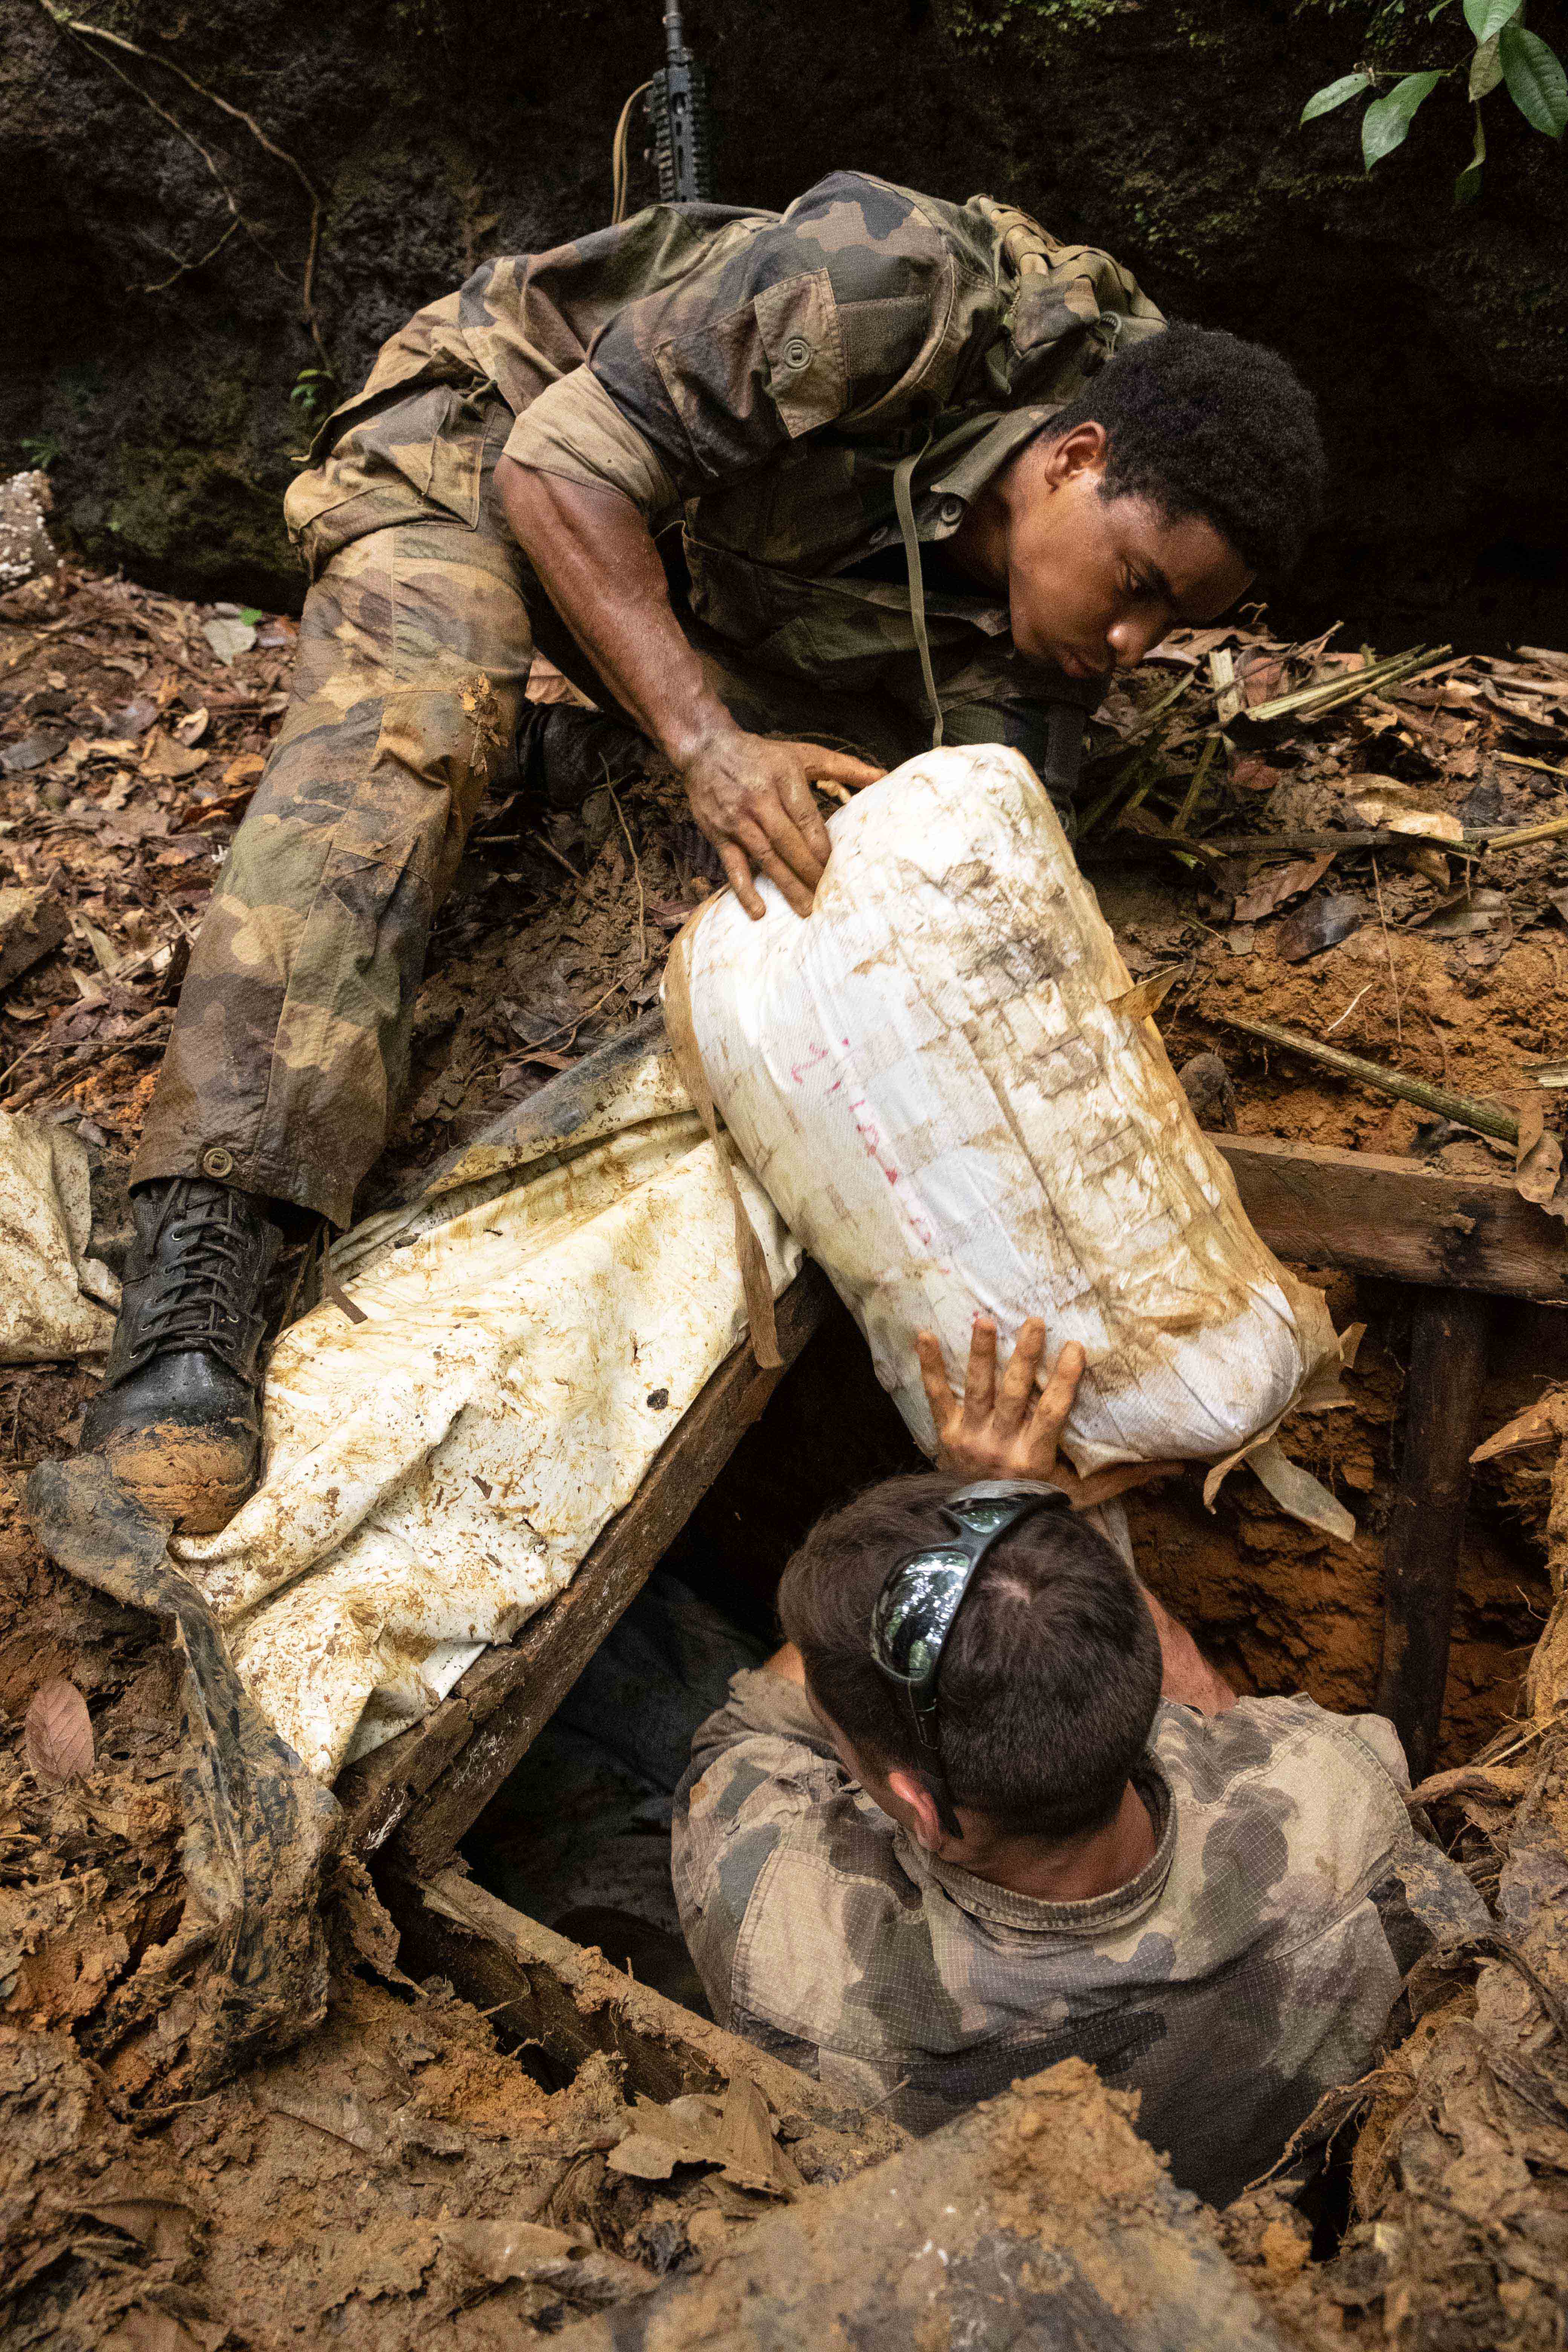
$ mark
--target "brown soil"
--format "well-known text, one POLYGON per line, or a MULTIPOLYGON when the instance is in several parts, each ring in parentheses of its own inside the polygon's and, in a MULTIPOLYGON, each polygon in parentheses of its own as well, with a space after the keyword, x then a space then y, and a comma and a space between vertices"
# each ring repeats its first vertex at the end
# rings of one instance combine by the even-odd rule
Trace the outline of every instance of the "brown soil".
MULTIPOLYGON (((176 1679, 143 1618, 54 1580, 22 1527, 15 1485, 0 1497, 0 2092, 1 2323, 9 2341, 154 2352, 318 2340, 396 2347, 439 2325, 477 2346, 556 2317, 556 2290, 486 2275, 460 2232, 475 2218, 581 2225, 599 2250, 658 2269, 724 2234, 721 2208, 695 2230, 664 2189, 607 2175, 599 2145, 619 2086, 598 2066, 548 2094, 494 2048, 483 2021, 441 1992, 367 1983, 344 1963, 326 2023, 295 2051, 163 2120, 111 2109, 98 2067, 113 2054, 113 1990, 179 1920, 176 1679), (98 1758, 86 1781, 49 1787, 25 1761, 25 1708, 57 1676, 88 1699, 98 1758)), ((1442 941, 1406 928, 1445 895, 1439 878, 1351 856, 1320 888, 1360 888, 1367 918, 1343 942, 1296 965, 1276 951, 1291 908, 1237 925, 1234 900, 1258 882, 1268 834, 1337 823, 1364 772, 1415 782, 1450 814, 1489 790, 1482 823, 1555 813, 1558 791, 1521 760, 1561 756, 1541 721, 1512 718, 1478 686, 1449 707, 1390 698, 1269 751, 1217 762, 1199 828, 1257 831, 1260 854, 1210 877, 1106 859, 1102 835, 1085 854, 1133 971, 1185 967, 1160 1018, 1176 1063, 1201 1048, 1225 1059, 1242 1130, 1434 1156, 1446 1167, 1506 1167, 1482 1141, 1436 1132, 1426 1115, 1256 1051, 1224 1025, 1226 1012, 1262 1014, 1460 1088, 1521 1099, 1531 1062, 1568 1053, 1559 895, 1568 858, 1556 842, 1496 858, 1486 877, 1509 905, 1490 928, 1442 941)), ((69 938, 0 1002, 0 1100, 76 1126, 98 1155, 102 1213, 123 1234, 123 1178, 193 929, 278 717, 291 628, 274 620, 230 668, 211 659, 198 609, 70 572, 0 606, 0 751, 46 740, 39 760, 0 777, 0 820, 20 879, 54 889, 73 919, 69 938)), ((665 943, 705 890, 704 853, 665 780, 637 778, 575 812, 547 816, 513 794, 487 816, 438 930, 416 1021, 414 1087, 378 1184, 384 1190, 651 1003, 665 943)), ((1229 1480, 1211 1517, 1186 1483, 1132 1502, 1143 1570, 1244 1688, 1305 1688, 1330 1706, 1365 1707, 1376 1688, 1383 1532, 1403 1382, 1406 1307, 1396 1286, 1331 1283, 1336 1321, 1369 1324, 1346 1410, 1288 1423, 1286 1443, 1354 1508, 1361 1533, 1343 1548, 1288 1521, 1245 1473, 1229 1480)), ((896 1465, 906 1444, 853 1346, 862 1391, 837 1387, 810 1351, 705 1507, 693 1538, 766 1595, 768 1556, 846 1480, 896 1465)), ((1520 1673, 1548 1606, 1545 1453, 1509 1457, 1478 1477, 1467 1535, 1444 1756, 1459 1760, 1521 1708, 1520 1673)), ((12 1474, 72 1443, 95 1373, 47 1365, 0 1372, 0 1439, 12 1474)), ((1502 1317, 1484 1417, 1495 1427, 1568 1369, 1558 1314, 1502 1317)), ((1163 733, 1152 805, 1173 814, 1213 707, 1198 682, 1163 733)), ((1139 699, 1122 692, 1111 710, 1123 739, 1141 726, 1139 699)), ((1116 727, 1094 785, 1116 778, 1116 727)))
MULTIPOLYGON (((1392 1480, 1391 1453, 1402 1404, 1406 1314, 1395 1286, 1338 1276, 1323 1279, 1338 1328, 1363 1319, 1369 1326, 1354 1370, 1345 1379, 1350 1408, 1290 1417, 1282 1434, 1289 1452, 1313 1470, 1358 1517, 1355 1542, 1343 1546, 1286 1517, 1245 1467, 1226 1482, 1212 1513, 1203 1507, 1196 1475, 1128 1498, 1139 1568, 1167 1605, 1199 1632, 1204 1644, 1239 1690, 1269 1693, 1302 1689, 1326 1707, 1352 1712, 1375 1706, 1383 1616, 1382 1544, 1392 1480)), ((1551 1601, 1544 1559, 1550 1448, 1502 1460, 1479 1477, 1462 1550, 1448 1690, 1439 1744, 1439 1762, 1453 1764, 1474 1753, 1520 1707, 1521 1678, 1551 1601)), ((1504 1370, 1488 1382, 1482 1420, 1489 1430, 1516 1412, 1521 1380, 1504 1370)), ((1526 1381, 1530 1400, 1542 1389, 1540 1377, 1526 1381)))

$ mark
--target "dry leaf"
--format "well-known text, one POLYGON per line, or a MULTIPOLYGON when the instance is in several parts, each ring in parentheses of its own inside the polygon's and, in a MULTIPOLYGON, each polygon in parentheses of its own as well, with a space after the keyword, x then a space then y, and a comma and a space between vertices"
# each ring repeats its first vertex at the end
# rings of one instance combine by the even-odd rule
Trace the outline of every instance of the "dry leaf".
POLYGON ((1510 1420, 1474 1449, 1469 1458, 1472 1465, 1479 1465, 1505 1454, 1549 1442, 1568 1430, 1568 1389, 1554 1389, 1510 1420))
POLYGON ((1514 1182, 1517 1192, 1568 1223, 1568 1201, 1556 1198, 1563 1171, 1563 1148, 1556 1135, 1544 1129, 1544 1107, 1538 1093, 1521 1098, 1514 1182))
POLYGON ((1323 877, 1337 853, 1331 850, 1317 856, 1297 860, 1271 871, 1236 902, 1232 919, 1238 924, 1255 923, 1290 898, 1303 894, 1323 877))
POLYGON ((1184 964, 1177 964, 1148 977, 1108 1002, 1108 1009, 1131 1018, 1142 1018, 1151 1015, 1163 1003, 1186 968, 1184 964))
POLYGON ((255 753, 241 753, 229 761, 223 771, 221 781, 224 786, 233 788, 254 782, 259 779, 266 763, 262 755, 255 753))
POLYGON ((248 651, 256 645, 256 630, 252 625, 236 618, 216 617, 203 624, 202 634, 217 659, 226 666, 231 665, 238 655, 248 651))
POLYGON ((27 1708, 24 1723, 26 1759, 36 1779, 61 1782, 86 1776, 93 1768, 95 1749, 89 1714, 83 1696, 67 1678, 57 1676, 43 1684, 27 1708))
POLYGON ((208 755, 201 751, 174 742, 159 731, 150 737, 141 765, 141 773, 144 779, 157 782, 178 781, 196 772, 206 764, 208 755))
POLYGON ((174 730, 174 736, 181 744, 190 748, 201 740, 209 725, 209 713, 205 706, 189 712, 177 722, 174 730))
POLYGON ((1323 894, 1307 902, 1284 920, 1272 937, 1276 954, 1286 961, 1300 962, 1339 943, 1360 927, 1366 915, 1365 902, 1353 891, 1323 894))
MULTIPOLYGON (((1419 795, 1411 788, 1378 779, 1351 801, 1352 811, 1367 825, 1399 834, 1451 842, 1463 841, 1464 828, 1457 815, 1422 805, 1419 795)), ((1353 790, 1368 780, 1354 776, 1347 781, 1347 789, 1353 790)))

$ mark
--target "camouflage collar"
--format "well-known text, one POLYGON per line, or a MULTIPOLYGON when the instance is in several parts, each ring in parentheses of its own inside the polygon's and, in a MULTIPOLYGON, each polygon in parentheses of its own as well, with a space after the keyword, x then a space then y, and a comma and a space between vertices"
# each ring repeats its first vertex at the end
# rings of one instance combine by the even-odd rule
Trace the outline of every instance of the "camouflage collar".
MULTIPOLYGON (((973 421, 973 438, 961 428, 947 438, 956 453, 941 473, 931 478, 930 491, 944 499, 959 499, 968 506, 1000 468, 1034 437, 1064 404, 1051 403, 993 414, 988 424, 983 411, 973 421)), ((943 515, 933 536, 947 537, 963 518, 943 515)))
POLYGON ((1156 1829, 1156 1848, 1149 1863, 1131 1881, 1107 1894, 1079 1901, 1053 1902, 1017 1894, 976 1876, 959 1866, 927 1855, 900 1829, 896 1840, 901 1864, 912 1878, 933 1881, 961 1910, 989 1924, 1039 1934, 1063 1934, 1085 1937, 1123 1931, 1153 1907, 1163 1895, 1174 1858, 1177 1834, 1175 1803, 1171 1784, 1152 1749, 1146 1753, 1131 1777, 1156 1829))

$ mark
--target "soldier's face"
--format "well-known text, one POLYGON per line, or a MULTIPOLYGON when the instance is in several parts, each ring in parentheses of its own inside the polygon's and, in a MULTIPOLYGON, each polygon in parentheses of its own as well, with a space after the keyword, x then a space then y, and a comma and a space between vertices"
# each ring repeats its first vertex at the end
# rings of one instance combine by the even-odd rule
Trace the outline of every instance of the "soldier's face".
POLYGON ((1203 626, 1216 619, 1250 584, 1254 574, 1211 522, 1192 516, 1173 522, 1142 497, 1103 495, 1106 445, 1102 427, 1089 424, 1053 443, 1033 445, 1022 453, 1009 488, 1006 567, 1014 642, 1021 652, 1081 678, 1134 667, 1175 625, 1203 626))

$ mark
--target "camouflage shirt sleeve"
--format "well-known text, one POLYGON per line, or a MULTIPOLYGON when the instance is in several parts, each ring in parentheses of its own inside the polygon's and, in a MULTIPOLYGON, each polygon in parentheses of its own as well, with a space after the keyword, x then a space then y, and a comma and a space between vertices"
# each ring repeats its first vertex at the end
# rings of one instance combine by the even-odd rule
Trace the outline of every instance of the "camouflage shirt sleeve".
MULTIPOLYGON (((731 1678, 729 1699, 701 1726, 693 1739, 690 1766, 675 1796, 671 1870, 683 1933, 719 2021, 741 2031, 732 2019, 736 1951, 751 1905, 790 1832, 847 1794, 847 1779, 799 1685, 760 1668, 739 1673, 731 1678)), ((799 2045, 780 2053, 814 2072, 816 2053, 799 2045)), ((742 2030, 754 2034, 757 2022, 748 2015, 742 2030)))
POLYGON ((674 486, 658 456, 588 369, 580 366, 546 389, 516 418, 503 453, 521 466, 588 486, 611 488, 632 499, 654 527, 678 505, 674 486))
POLYGON ((779 219, 671 287, 627 303, 595 339, 587 363, 625 415, 654 449, 682 496, 691 496, 742 477, 803 436, 830 425, 892 424, 941 410, 976 320, 974 263, 910 194, 862 174, 837 173, 818 184, 779 219))

